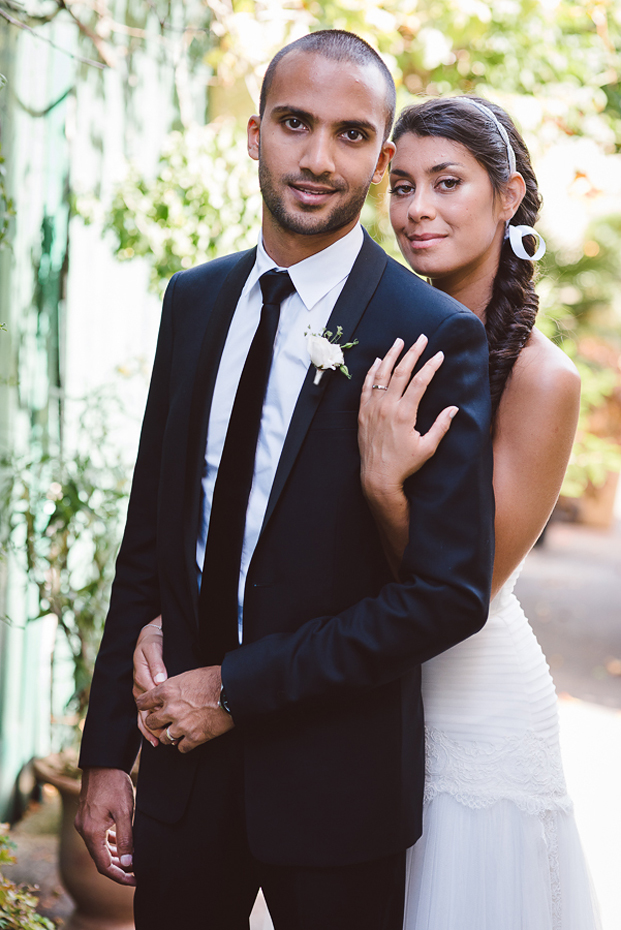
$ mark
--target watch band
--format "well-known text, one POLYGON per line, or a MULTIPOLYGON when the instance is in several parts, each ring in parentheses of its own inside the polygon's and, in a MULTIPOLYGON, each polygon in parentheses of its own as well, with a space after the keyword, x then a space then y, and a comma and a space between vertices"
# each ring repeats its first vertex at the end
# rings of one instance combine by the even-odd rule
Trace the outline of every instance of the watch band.
POLYGON ((231 716, 231 710, 225 693, 224 684, 221 687, 219 699, 218 703, 218 707, 231 716))

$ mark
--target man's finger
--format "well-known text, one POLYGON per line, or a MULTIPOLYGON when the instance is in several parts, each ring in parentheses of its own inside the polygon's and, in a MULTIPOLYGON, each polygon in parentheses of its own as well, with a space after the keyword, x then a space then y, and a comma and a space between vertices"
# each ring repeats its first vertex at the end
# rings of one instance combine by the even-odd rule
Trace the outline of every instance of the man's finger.
POLYGON ((149 710, 161 706, 163 702, 162 686, 159 685, 140 695, 135 699, 138 710, 149 710))
POLYGON ((171 725, 173 721, 171 719, 169 714, 159 708, 157 712, 147 714, 145 721, 147 728, 151 731, 160 731, 171 725))
POLYGON ((147 711, 140 711, 137 716, 137 720, 138 728, 143 737, 155 748, 159 745, 159 740, 158 736, 150 731, 146 724, 147 711))

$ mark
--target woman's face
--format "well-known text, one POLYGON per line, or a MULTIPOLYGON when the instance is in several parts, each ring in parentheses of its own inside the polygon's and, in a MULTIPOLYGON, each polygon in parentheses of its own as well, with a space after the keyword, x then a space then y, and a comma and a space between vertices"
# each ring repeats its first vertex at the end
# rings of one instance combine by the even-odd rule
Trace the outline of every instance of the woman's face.
POLYGON ((462 284, 471 275, 477 278, 482 274, 495 274, 503 241, 505 220, 511 215, 503 205, 503 197, 495 197, 488 173, 463 144, 440 137, 423 137, 408 132, 399 138, 390 173, 391 192, 390 218, 403 255, 415 272, 432 280, 450 292, 451 279, 462 284))

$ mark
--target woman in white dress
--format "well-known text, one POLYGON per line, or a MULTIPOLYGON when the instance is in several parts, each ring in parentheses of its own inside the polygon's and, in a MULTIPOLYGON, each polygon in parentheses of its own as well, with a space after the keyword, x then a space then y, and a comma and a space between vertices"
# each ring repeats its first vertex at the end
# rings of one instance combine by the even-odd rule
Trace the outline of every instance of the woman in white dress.
MULTIPOLYGON (((555 690, 545 659, 513 592, 521 563, 545 526, 558 495, 575 433, 579 402, 579 377, 567 356, 533 327, 537 310, 532 264, 524 248, 522 234, 536 222, 540 200, 528 151, 505 111, 476 97, 437 99, 404 110, 393 133, 398 148, 391 167, 391 220, 404 257, 414 270, 479 315, 486 327, 490 348, 490 381, 493 407, 496 553, 489 619, 480 633, 424 664, 423 693, 427 728, 427 765, 423 836, 408 853, 405 930, 596 930, 599 922, 561 768, 555 690)), ((412 372, 426 345, 423 337, 397 363, 404 347, 400 340, 369 371, 361 399, 359 437, 364 491, 381 533, 387 556, 396 574, 407 541, 409 514, 402 483, 432 457, 458 408, 447 408, 424 437, 415 430, 418 402, 442 358, 431 359, 411 381, 412 372)), ((136 682, 140 691, 165 678, 160 633, 149 624, 141 633, 135 655, 136 682)), ((266 913, 260 930, 272 926, 266 913)))
MULTIPOLYGON (((423 836, 408 853, 405 930, 592 930, 600 925, 561 768, 555 690, 546 661, 513 591, 522 562, 544 527, 558 496, 576 428, 580 379, 565 354, 533 327, 537 310, 532 263, 524 249, 521 226, 534 226, 541 203, 528 152, 513 123, 502 109, 478 98, 435 99, 404 110, 393 133, 398 149, 391 166, 391 220, 403 255, 413 269, 476 313, 487 326, 493 419, 496 552, 489 619, 481 632, 423 665, 427 758, 423 836)), ((402 483, 436 451, 438 435, 450 427, 452 408, 439 415, 435 431, 422 438, 414 428, 418 402, 438 360, 410 382, 411 373, 423 347, 415 346, 395 365, 404 345, 398 343, 369 373, 363 391, 359 424, 363 488, 382 534, 387 555, 396 569, 406 546, 409 514, 402 483)))

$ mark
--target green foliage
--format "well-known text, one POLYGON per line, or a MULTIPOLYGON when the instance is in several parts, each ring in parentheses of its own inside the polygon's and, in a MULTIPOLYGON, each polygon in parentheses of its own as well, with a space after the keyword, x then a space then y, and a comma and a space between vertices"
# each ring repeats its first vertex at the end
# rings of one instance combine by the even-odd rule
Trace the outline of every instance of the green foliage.
POLYGON ((621 336, 614 308, 621 271, 621 218, 615 215, 598 219, 587 230, 585 251, 572 258, 552 249, 546 256, 540 283, 541 309, 538 325, 542 331, 564 349, 577 365, 582 381, 581 404, 578 432, 562 490, 566 497, 579 497, 589 484, 600 488, 610 473, 621 469, 621 447, 618 437, 602 436, 590 430, 590 422, 594 413, 612 397, 619 383, 619 373, 608 365, 605 357, 598 361, 584 355, 585 343, 613 346, 617 353, 621 350, 621 336))
POLYGON ((8 825, 0 824, 0 930, 55 930, 55 923, 36 913, 37 899, 34 888, 25 884, 17 885, 6 878, 1 871, 1 866, 12 864, 16 861, 11 851, 14 846, 4 831, 8 830, 8 825))
MULTIPOLYGON (((175 272, 207 260, 255 245, 260 224, 261 202, 254 164, 248 157, 244 133, 230 120, 213 122, 205 127, 195 127, 184 133, 174 131, 169 135, 162 155, 158 174, 152 181, 142 177, 136 166, 132 167, 124 183, 117 188, 105 226, 113 231, 116 239, 115 254, 122 261, 138 256, 148 256, 152 269, 152 283, 154 290, 161 292, 166 282, 175 272)), ((77 201, 77 208, 88 221, 93 206, 85 198, 77 201)))
MULTIPOLYGON (((11 217, 15 215, 13 200, 9 197, 5 183, 6 171, 4 164, 4 159, 1 154, 2 148, 0 144, 0 249, 7 247, 8 243, 8 235, 9 225, 11 217)), ((0 73, 0 90, 5 86, 6 80, 4 76, 0 73)), ((0 324, 0 329, 4 328, 4 324, 0 324)))
POLYGON ((76 451, 71 457, 35 451, 26 456, 14 456, 4 461, 5 478, 0 490, 0 499, 9 521, 4 531, 6 540, 37 592, 37 611, 29 620, 53 614, 67 641, 73 662, 74 690, 69 705, 77 725, 86 712, 93 668, 105 617, 127 496, 127 469, 112 449, 106 412, 107 400, 101 392, 88 398, 81 421, 76 451))

